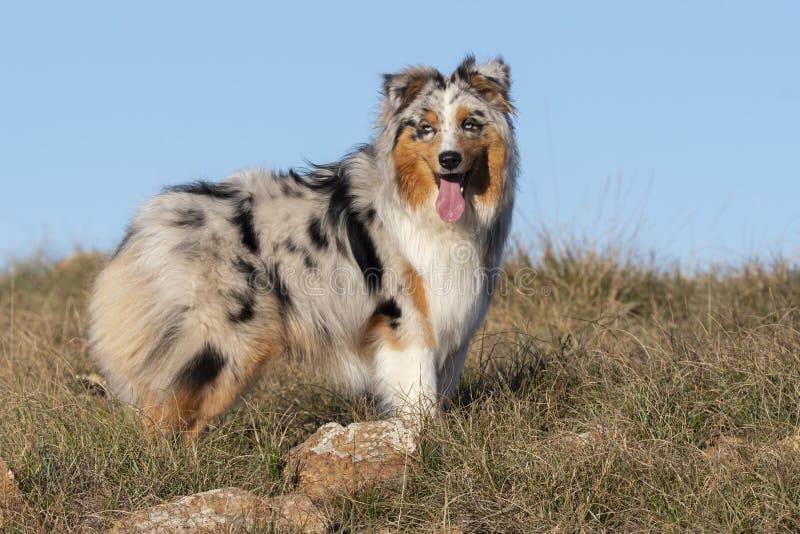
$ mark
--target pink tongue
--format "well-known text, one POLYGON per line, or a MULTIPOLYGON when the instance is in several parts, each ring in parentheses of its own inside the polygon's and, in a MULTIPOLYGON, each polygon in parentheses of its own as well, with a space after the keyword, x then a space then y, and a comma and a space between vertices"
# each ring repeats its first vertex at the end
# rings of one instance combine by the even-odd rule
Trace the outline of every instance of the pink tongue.
POLYGON ((464 199, 461 193, 461 187, 459 182, 441 179, 438 196, 435 205, 436 209, 442 220, 452 223, 458 221, 463 214, 465 207, 464 199))

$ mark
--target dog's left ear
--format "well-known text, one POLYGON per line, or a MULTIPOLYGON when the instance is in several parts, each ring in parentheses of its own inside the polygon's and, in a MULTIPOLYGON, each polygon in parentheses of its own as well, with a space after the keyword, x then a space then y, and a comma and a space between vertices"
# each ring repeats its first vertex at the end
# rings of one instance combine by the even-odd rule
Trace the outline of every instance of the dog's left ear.
POLYGON ((509 92, 511 83, 510 76, 510 67, 499 57, 478 66, 475 61, 474 56, 467 56, 456 71, 456 75, 465 81, 486 101, 507 112, 515 111, 510 101, 509 92))

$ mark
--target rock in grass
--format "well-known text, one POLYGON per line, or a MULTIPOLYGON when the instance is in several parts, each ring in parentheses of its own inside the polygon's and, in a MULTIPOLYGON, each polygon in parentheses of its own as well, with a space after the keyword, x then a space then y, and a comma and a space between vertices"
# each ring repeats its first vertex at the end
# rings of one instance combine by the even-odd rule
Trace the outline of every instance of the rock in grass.
POLYGON ((22 510, 24 503, 24 498, 22 493, 16 483, 15 476, 7 464, 0 458, 0 525, 4 524, 4 520, 13 512, 22 510))
POLYGON ((252 528, 259 514, 263 515, 264 505, 263 501, 251 493, 237 488, 222 488, 179 498, 173 501, 136 512, 116 524, 109 532, 116 533, 134 532, 138 533, 173 532, 216 532, 221 531, 244 532, 252 528))
POLYGON ((325 532, 326 522, 324 516, 308 497, 295 495, 280 496, 270 499, 263 499, 247 491, 230 486, 179 498, 173 501, 136 512, 115 524, 109 532, 117 534, 128 533, 174 533, 249 532, 272 526, 280 532, 325 532))
POLYGON ((574 447, 582 448, 594 446, 601 442, 604 438, 608 438, 612 433, 610 429, 598 423, 590 430, 576 434, 567 433, 562 436, 564 442, 574 447))
POLYGON ((414 459, 419 439, 419 427, 414 421, 396 418, 380 421, 354 423, 344 427, 336 423, 328 423, 322 426, 306 441, 289 451, 287 459, 288 473, 296 484, 296 491, 317 500, 355 491, 369 483, 399 481, 405 476, 409 463, 414 459))
POLYGON ((270 521, 277 531, 316 533, 328 531, 328 521, 325 515, 308 496, 300 494, 288 494, 271 498, 268 502, 271 513, 270 521))
POLYGON ((418 448, 419 426, 410 420, 392 419, 381 421, 355 423, 345 427, 333 422, 323 425, 308 440, 288 452, 289 471, 296 483, 296 491, 290 494, 264 499, 238 488, 223 488, 184 497, 134 513, 117 523, 109 532, 116 533, 133 532, 137 533, 218 532, 246 532, 269 526, 281 532, 325 532, 328 527, 327 518, 316 502, 361 488, 367 483, 397 481, 402 479, 418 448))

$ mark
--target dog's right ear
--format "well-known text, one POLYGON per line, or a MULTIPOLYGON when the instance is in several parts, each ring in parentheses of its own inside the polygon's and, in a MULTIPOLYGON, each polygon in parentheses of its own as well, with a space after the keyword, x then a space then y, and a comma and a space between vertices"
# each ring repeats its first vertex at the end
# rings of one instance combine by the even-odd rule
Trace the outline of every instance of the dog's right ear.
POLYGON ((433 81, 444 84, 444 78, 436 69, 425 67, 409 67, 395 74, 384 74, 383 92, 385 99, 385 110, 392 114, 399 113, 410 105, 417 97, 428 82, 433 81))

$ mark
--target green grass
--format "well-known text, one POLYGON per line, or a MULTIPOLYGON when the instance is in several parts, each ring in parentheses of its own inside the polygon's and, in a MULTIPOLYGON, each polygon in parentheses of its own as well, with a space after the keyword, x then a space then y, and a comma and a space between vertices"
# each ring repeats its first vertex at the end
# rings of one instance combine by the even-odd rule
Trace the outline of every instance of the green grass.
MULTIPOLYGON (((484 327, 476 338, 451 411, 426 430, 419 462, 402 488, 378 488, 338 500, 329 511, 342 532, 460 528, 468 532, 514 532, 596 530, 721 531, 797 531, 800 527, 800 453, 776 446, 781 439, 798 434, 800 414, 800 271, 780 262, 717 269, 691 276, 622 254, 548 245, 535 255, 515 253, 507 263, 506 276, 484 327), (740 438, 732 451, 710 460, 706 449, 721 437, 740 438), (594 430, 591 438, 575 436, 594 430)), ((269 496, 283 492, 281 455, 327 421, 346 423, 375 416, 367 399, 347 400, 310 381, 299 365, 287 363, 266 378, 234 411, 216 422, 194 450, 148 438, 135 419, 122 408, 87 393, 74 376, 94 371, 86 356, 86 304, 90 283, 102 264, 101 256, 82 253, 58 264, 29 259, 0 277, 0 454, 14 470, 29 505, 3 526, 9 530, 81 531, 106 528, 123 511, 134 510, 181 495, 231 485, 269 496)))

